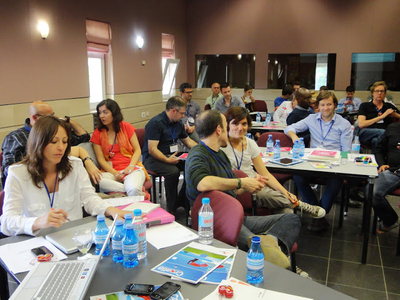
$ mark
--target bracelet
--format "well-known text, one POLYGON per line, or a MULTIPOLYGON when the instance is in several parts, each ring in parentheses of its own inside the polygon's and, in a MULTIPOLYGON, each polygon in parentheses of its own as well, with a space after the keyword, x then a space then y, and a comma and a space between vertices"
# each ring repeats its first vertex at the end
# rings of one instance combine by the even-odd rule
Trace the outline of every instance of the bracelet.
POLYGON ((237 190, 241 188, 241 179, 239 178, 237 178, 238 182, 238 184, 236 188, 237 190))
POLYGON ((133 168, 135 168, 135 166, 131 164, 129 166, 133 168))
POLYGON ((87 160, 91 160, 93 163, 93 159, 92 161, 91 156, 90 158, 89 156, 85 158, 81 161, 85 162, 87 160))
POLYGON ((67 124, 68 123, 70 123, 70 117, 69 116, 65 116, 67 124))

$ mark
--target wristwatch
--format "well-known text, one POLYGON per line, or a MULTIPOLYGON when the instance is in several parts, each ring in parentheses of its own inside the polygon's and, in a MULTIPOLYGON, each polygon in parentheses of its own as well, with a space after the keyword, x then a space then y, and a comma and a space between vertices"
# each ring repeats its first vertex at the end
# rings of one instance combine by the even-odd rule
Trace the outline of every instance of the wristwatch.
POLYGON ((69 116, 65 116, 67 124, 68 123, 70 123, 70 117, 69 116))
POLYGON ((91 160, 93 163, 93 159, 92 161, 91 157, 87 156, 89 157, 86 157, 81 161, 85 162, 87 160, 91 160))

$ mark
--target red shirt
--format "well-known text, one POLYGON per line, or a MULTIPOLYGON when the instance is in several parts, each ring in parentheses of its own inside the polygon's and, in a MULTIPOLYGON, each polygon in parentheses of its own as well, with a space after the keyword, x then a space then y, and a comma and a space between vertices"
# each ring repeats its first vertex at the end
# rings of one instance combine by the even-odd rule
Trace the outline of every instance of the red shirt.
MULTIPOLYGON (((112 153, 113 151, 114 155, 111 159, 108 160, 112 162, 112 167, 117 171, 121 171, 128 167, 131 162, 131 158, 124 156, 121 154, 119 145, 116 139, 116 144, 115 142, 113 149, 112 144, 108 145, 110 150, 112 148, 112 153)), ((126 133, 130 140, 133 135, 135 131, 135 127, 130 124, 126 122, 122 121, 120 124, 122 130, 126 133)), ((100 133, 100 132, 97 128, 93 133, 91 140, 92 144, 93 143, 101 146, 100 133)), ((107 129, 103 129, 101 130, 105 130, 107 129)))

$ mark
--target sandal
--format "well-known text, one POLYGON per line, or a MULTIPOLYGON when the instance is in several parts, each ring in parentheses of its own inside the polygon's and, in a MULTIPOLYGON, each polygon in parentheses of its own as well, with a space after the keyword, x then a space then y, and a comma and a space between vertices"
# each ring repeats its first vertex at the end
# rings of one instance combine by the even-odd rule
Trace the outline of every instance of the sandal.
POLYGON ((377 234, 383 234, 388 232, 395 228, 399 227, 400 223, 398 222, 395 223, 388 227, 385 227, 384 229, 383 222, 380 222, 376 231, 377 234))

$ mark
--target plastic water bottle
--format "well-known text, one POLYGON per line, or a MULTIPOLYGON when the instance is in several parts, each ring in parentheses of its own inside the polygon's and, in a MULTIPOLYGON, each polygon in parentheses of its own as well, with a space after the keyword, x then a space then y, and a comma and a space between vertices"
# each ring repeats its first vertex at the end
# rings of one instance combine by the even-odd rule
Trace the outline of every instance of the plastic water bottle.
POLYGON ((261 116, 260 112, 257 112, 256 118, 256 122, 259 123, 261 122, 261 116))
POLYGON ((296 140, 294 145, 293 146, 293 159, 299 159, 300 157, 300 147, 299 140, 296 140))
POLYGON ((300 138, 299 147, 299 156, 300 158, 304 157, 305 147, 304 138, 300 138))
POLYGON ((359 154, 360 152, 360 146, 359 137, 357 136, 355 136, 352 146, 352 148, 351 153, 354 154, 359 154))
POLYGON ((274 147, 274 143, 271 133, 268 137, 266 144, 266 149, 267 147, 266 151, 268 155, 272 155, 274 150, 273 147, 274 147))
POLYGON ((97 218, 97 225, 94 232, 95 240, 95 255, 99 255, 104 243, 107 242, 107 245, 104 252, 103 251, 103 256, 109 256, 110 254, 110 250, 109 241, 106 241, 106 238, 109 232, 109 229, 105 222, 105 216, 103 215, 98 215, 97 218))
POLYGON ((134 212, 134 216, 133 227, 135 235, 138 241, 138 252, 137 256, 139 260, 144 259, 147 255, 147 250, 146 229, 146 225, 143 221, 142 217, 142 213, 141 209, 135 209, 134 212))
POLYGON ((122 242, 123 264, 124 267, 128 268, 132 268, 138 265, 138 259, 137 255, 138 249, 138 241, 134 233, 133 229, 133 225, 132 223, 125 225, 126 229, 126 234, 122 242))
POLYGON ((127 224, 131 224, 132 222, 132 214, 128 213, 124 215, 124 217, 125 221, 123 226, 124 232, 125 234, 126 232, 126 226, 127 224))
POLYGON ((347 112, 352 112, 354 109, 353 105, 351 104, 347 106, 347 112))
POLYGON ((279 159, 281 155, 281 149, 280 140, 277 140, 276 139, 274 148, 273 153, 274 153, 273 158, 275 159, 279 159))
POLYGON ((203 198, 202 201, 202 206, 200 210, 199 211, 198 220, 198 225, 199 243, 204 244, 212 244, 213 238, 213 211, 209 203, 210 203, 210 199, 208 198, 203 198))
POLYGON ((125 233, 123 227, 123 221, 121 220, 117 220, 116 222, 116 226, 114 232, 112 236, 112 241, 113 257, 113 261, 118 263, 122 263, 123 261, 122 246, 122 241, 125 235, 125 233))
POLYGON ((267 113, 265 121, 265 126, 269 126, 270 124, 271 119, 271 115, 268 113, 267 113))
POLYGON ((257 284, 263 281, 264 277, 263 278, 264 260, 264 255, 260 243, 260 237, 256 236, 252 236, 252 242, 251 246, 247 254, 247 270, 246 279, 249 283, 253 284, 257 284))

